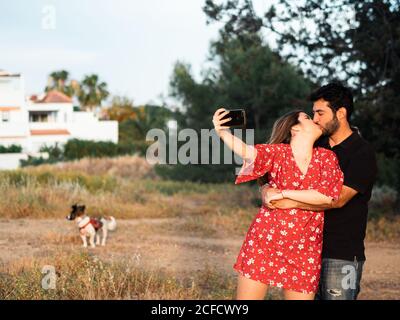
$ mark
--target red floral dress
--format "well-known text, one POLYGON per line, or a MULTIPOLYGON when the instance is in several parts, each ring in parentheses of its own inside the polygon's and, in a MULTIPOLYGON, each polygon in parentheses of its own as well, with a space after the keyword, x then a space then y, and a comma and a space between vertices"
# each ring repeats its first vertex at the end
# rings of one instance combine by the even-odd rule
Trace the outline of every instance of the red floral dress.
MULTIPOLYGON (((236 262, 233 267, 241 274, 246 277, 269 285, 304 293, 316 293, 320 276, 324 213, 297 209, 272 209, 262 206, 252 222, 242 246, 236 262)), ((234 184, 246 182, 261 177, 268 172, 269 184, 274 187, 284 190, 302 190, 313 189, 334 199, 338 199, 343 183, 343 174, 340 169, 336 155, 332 151, 322 148, 314 148, 312 158, 305 176, 300 170, 295 161, 291 146, 287 144, 258 144, 254 146, 257 152, 255 160, 251 163, 245 162, 234 184)))

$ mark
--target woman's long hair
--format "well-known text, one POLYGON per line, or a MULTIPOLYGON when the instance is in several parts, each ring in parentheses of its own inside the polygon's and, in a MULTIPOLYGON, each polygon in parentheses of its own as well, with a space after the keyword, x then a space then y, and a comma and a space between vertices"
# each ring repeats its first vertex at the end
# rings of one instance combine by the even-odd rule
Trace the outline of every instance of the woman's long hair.
MULTIPOLYGON (((291 139, 291 128, 300 122, 298 121, 299 114, 304 111, 298 109, 287 113, 276 120, 273 126, 272 132, 267 144, 278 144, 282 143, 289 144, 291 139)), ((261 186, 268 182, 267 174, 257 180, 258 184, 261 186)))
POLYGON ((287 113, 276 120, 273 126, 272 132, 268 142, 268 144, 278 144, 282 143, 289 144, 291 137, 291 128, 295 125, 299 123, 298 117, 302 110, 294 110, 287 113))

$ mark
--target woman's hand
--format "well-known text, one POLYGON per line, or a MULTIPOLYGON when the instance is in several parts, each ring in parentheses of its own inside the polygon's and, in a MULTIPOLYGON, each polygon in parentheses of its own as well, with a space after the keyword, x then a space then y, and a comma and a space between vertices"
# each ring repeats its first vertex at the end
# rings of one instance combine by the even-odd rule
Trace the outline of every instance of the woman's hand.
POLYGON ((271 208, 272 206, 274 209, 273 203, 272 205, 271 201, 280 200, 284 198, 282 192, 280 190, 276 189, 274 190, 273 190, 268 193, 268 198, 267 196, 266 203, 267 207, 271 208))
POLYGON ((233 135, 230 131, 228 126, 224 126, 222 125, 227 122, 232 119, 230 118, 222 120, 220 119, 230 112, 225 109, 220 107, 215 113, 213 117, 213 122, 217 135, 222 139, 226 146, 232 150, 236 154, 247 161, 251 162, 255 159, 257 154, 256 149, 252 146, 245 143, 239 138, 233 135))
POLYGON ((229 126, 221 126, 225 123, 231 120, 231 118, 226 118, 228 119, 221 120, 225 115, 229 113, 230 112, 223 108, 219 108, 214 114, 212 122, 213 122, 216 133, 219 135, 224 131, 230 128, 229 126))

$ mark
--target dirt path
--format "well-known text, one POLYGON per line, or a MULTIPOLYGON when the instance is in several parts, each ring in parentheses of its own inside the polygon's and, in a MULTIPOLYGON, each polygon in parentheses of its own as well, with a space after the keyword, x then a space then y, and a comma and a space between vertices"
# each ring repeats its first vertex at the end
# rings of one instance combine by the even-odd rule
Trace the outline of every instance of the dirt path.
MULTIPOLYGON (((107 261, 128 260, 139 267, 150 269, 170 271, 178 276, 182 274, 191 274, 209 268, 229 274, 234 274, 232 267, 241 246, 243 239, 239 238, 232 238, 216 239, 163 234, 159 232, 159 227, 172 222, 179 223, 178 219, 139 219, 119 221, 117 232, 110 234, 108 246, 88 249, 94 254, 107 261), (158 231, 154 233, 152 226, 156 225, 158 231)), ((20 259, 36 257, 51 257, 58 251, 72 252, 78 250, 88 250, 80 248, 81 244, 75 224, 62 220, 4 220, 0 221, 0 263, 12 262, 20 259)), ((400 244, 386 243, 366 243, 367 262, 364 269, 360 299, 399 299, 400 287, 400 244)))

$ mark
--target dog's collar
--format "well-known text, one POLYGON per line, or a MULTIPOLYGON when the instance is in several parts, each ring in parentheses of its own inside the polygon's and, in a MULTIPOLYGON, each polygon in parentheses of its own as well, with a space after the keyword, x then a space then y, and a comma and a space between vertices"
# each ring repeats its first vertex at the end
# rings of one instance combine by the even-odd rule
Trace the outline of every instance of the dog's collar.
POLYGON ((80 227, 79 226, 79 230, 82 230, 83 229, 91 223, 90 219, 89 222, 87 222, 84 226, 80 227))
MULTIPOLYGON (((79 227, 79 230, 81 230, 88 226, 91 222, 91 221, 90 217, 88 221, 84 226, 79 227)), ((84 219, 83 217, 82 220, 84 219)))

